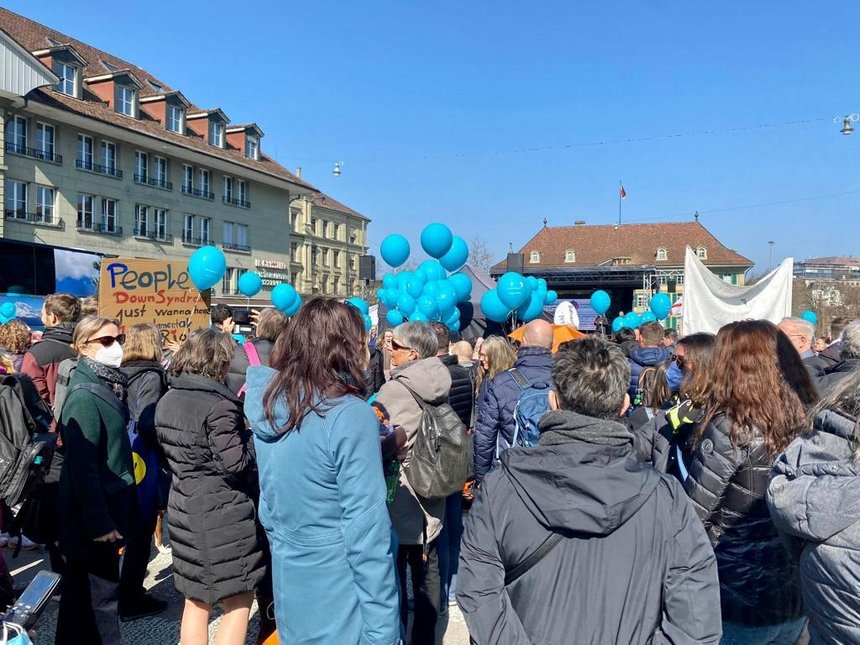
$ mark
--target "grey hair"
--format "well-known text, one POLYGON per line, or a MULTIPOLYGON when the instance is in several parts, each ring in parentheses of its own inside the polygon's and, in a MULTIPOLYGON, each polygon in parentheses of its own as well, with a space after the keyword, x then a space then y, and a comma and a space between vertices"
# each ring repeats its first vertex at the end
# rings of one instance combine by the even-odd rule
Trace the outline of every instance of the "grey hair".
POLYGON ((393 336, 393 340, 399 345, 415 350, 418 354, 420 359, 436 356, 438 349, 438 340, 435 332, 429 324, 421 322, 408 322, 400 324, 394 329, 393 336))
POLYGON ((810 342, 815 338, 816 326, 806 320, 798 317, 787 317, 782 320, 781 323, 787 323, 796 329, 799 327, 803 328, 807 332, 807 336, 810 342))
POLYGON ((860 358, 860 319, 853 321, 846 326, 842 332, 841 339, 841 346, 840 355, 843 360, 848 359, 855 359, 860 358))
POLYGON ((628 362, 621 349, 616 345, 602 339, 589 336, 584 339, 569 344, 568 348, 557 353, 552 370, 552 374, 561 407, 586 416, 604 419, 614 419, 619 416, 630 382, 630 368, 628 362))

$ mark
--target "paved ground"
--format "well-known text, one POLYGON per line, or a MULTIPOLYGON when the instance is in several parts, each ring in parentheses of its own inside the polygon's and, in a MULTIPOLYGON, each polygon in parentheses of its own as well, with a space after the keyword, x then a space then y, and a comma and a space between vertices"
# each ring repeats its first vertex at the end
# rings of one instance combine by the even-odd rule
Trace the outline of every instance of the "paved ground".
MULTIPOLYGON (((130 645, 161 645, 179 643, 179 623, 182 610, 183 599, 175 590, 172 580, 171 559, 169 554, 158 554, 154 549, 145 586, 157 597, 170 603, 167 611, 160 615, 122 624, 123 641, 130 645)), ((46 554, 40 550, 22 551, 18 558, 12 558, 11 548, 3 548, 3 554, 14 577, 16 587, 26 585, 39 570, 48 566, 46 554)), ((437 641, 440 645, 469 645, 468 633, 458 608, 452 606, 449 618, 441 623, 438 630, 439 637, 437 641)), ((57 602, 51 602, 37 625, 35 645, 52 645, 57 611, 57 602)), ((253 643, 257 628, 257 609, 254 605, 248 643, 253 643)), ((216 615, 210 626, 210 642, 214 642, 212 636, 218 620, 216 615)))

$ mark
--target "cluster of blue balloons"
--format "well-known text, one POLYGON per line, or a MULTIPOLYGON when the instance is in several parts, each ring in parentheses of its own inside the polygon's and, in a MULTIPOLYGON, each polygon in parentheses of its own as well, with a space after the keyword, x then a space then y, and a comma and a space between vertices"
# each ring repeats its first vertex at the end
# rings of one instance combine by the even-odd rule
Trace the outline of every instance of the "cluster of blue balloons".
MULTIPOLYGON (((432 259, 422 262, 415 271, 403 271, 399 273, 389 273, 383 276, 382 287, 377 293, 378 301, 389 309, 385 317, 389 324, 395 326, 407 321, 418 322, 440 321, 453 331, 460 331, 460 311, 456 304, 469 300, 473 283, 467 274, 458 272, 466 263, 469 253, 467 244, 463 239, 454 235, 448 227, 440 223, 433 223, 424 228, 421 234, 421 247, 432 259)), ((380 253, 384 261, 392 267, 399 267, 408 260, 411 250, 408 242, 402 235, 392 234, 385 238, 380 247, 380 253)))
POLYGON ((671 299, 666 293, 658 293, 651 297, 649 304, 650 310, 639 314, 633 311, 629 312, 623 316, 616 317, 612 322, 612 331, 617 333, 621 328, 636 329, 642 325, 647 323, 665 319, 671 311, 671 299))
POLYGON ((515 310, 519 321, 528 322, 539 317, 545 305, 554 304, 558 299, 558 295, 555 291, 547 289, 547 284, 545 279, 532 276, 527 277, 515 272, 507 272, 499 278, 495 289, 487 291, 481 299, 481 309, 488 320, 503 323, 515 310))
POLYGON ((361 313, 364 321, 365 331, 370 331, 373 325, 373 321, 369 314, 369 304, 363 299, 359 297, 351 297, 345 301, 345 303, 354 307, 361 313))
POLYGON ((11 302, 4 302, 0 307, 0 324, 5 324, 16 318, 17 312, 15 303, 11 302))

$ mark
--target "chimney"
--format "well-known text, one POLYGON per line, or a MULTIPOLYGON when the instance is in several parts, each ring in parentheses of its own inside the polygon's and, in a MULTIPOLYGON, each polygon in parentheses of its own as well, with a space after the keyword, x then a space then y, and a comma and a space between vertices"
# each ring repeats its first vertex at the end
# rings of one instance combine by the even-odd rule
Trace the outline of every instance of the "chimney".
POLYGON ((296 172, 296 177, 300 179, 302 178, 302 169, 301 167, 297 167, 296 172))

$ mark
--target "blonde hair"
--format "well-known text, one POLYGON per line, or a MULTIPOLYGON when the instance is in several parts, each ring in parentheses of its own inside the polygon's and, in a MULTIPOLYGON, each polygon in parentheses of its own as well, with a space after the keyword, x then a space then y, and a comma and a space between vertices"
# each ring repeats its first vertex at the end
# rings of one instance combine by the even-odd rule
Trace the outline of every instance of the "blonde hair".
POLYGON ((476 382, 476 389, 479 394, 481 387, 483 381, 491 379, 499 373, 507 370, 513 367, 517 357, 515 350, 505 338, 498 336, 491 336, 485 340, 480 349, 480 351, 486 354, 489 365, 488 369, 479 368, 476 382))
POLYGON ((119 321, 115 319, 111 318, 96 316, 87 316, 82 319, 76 324, 72 340, 72 346, 78 354, 82 346, 104 327, 111 324, 119 326, 119 321))
POLYGON ((28 326, 19 320, 14 319, 4 324, 0 325, 0 348, 18 354, 24 353, 30 345, 30 330, 28 326))
POLYGON ((131 326, 126 329, 126 341, 123 347, 123 364, 137 360, 143 360, 161 362, 163 357, 162 346, 162 337, 156 325, 140 323, 131 326))
POLYGON ((198 374, 219 381, 223 380, 226 371, 230 364, 234 351, 235 343, 230 335, 216 329, 204 329, 191 332, 175 354, 171 367, 174 375, 189 374, 198 374))

